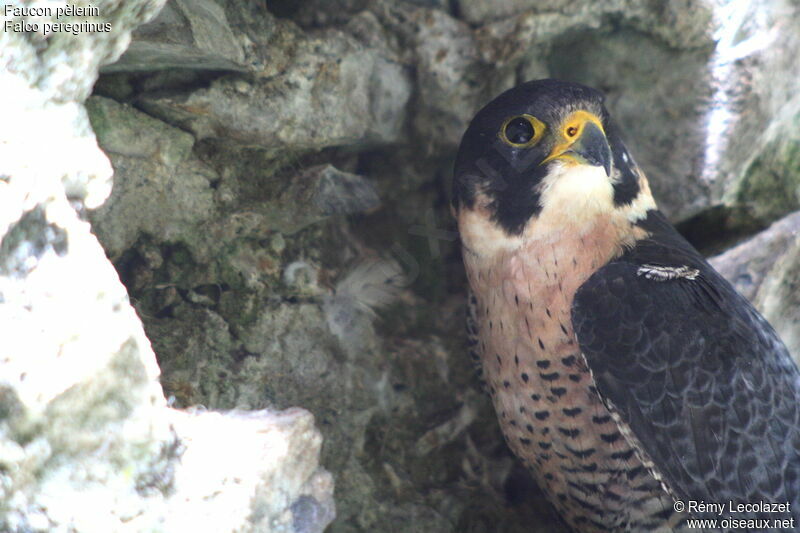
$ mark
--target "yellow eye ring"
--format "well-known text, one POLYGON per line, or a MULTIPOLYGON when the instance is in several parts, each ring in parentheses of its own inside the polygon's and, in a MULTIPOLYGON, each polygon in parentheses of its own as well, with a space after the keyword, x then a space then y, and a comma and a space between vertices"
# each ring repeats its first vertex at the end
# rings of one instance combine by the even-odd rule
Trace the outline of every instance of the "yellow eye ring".
POLYGON ((527 148, 533 146, 539 142, 544 134, 546 127, 544 123, 538 119, 528 114, 524 114, 510 117, 504 121, 498 133, 499 138, 505 143, 515 148, 527 148))

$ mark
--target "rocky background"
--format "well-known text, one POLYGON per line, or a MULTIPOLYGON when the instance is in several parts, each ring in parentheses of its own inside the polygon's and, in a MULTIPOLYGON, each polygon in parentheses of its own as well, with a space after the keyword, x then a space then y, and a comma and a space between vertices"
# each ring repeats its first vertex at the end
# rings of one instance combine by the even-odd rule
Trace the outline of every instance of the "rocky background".
MULTIPOLYGON (((746 297, 753 299, 796 354, 800 355, 800 6, 788 0, 170 0, 150 22, 132 29, 157 10, 158 1, 138 13, 130 25, 131 45, 116 62, 85 40, 83 54, 105 63, 87 100, 97 65, 76 65, 84 90, 68 96, 114 167, 113 192, 90 203, 66 183, 60 193, 88 222, 123 283, 160 365, 160 385, 171 407, 201 409, 190 416, 166 407, 158 385, 149 385, 160 426, 148 445, 162 450, 150 494, 168 511, 198 495, 185 496, 194 471, 211 470, 204 493, 233 495, 198 515, 200 507, 182 507, 195 522, 171 522, 145 514, 166 531, 201 530, 228 504, 239 510, 237 525, 217 523, 210 530, 333 532, 559 532, 563 527, 521 467, 510 456, 467 360, 463 326, 465 281, 447 197, 456 145, 474 112, 498 93, 528 79, 558 77, 598 87, 647 175, 660 206, 746 297), (287 453, 276 459, 263 451, 275 444, 259 440, 260 433, 280 435, 287 453), (235 470, 248 478, 238 492, 218 481, 235 470), (335 481, 335 520, 328 475, 335 481), (248 493, 265 496, 251 509, 248 493)), ((17 411, 0 412, 5 437, 19 449, 14 468, 27 475, 3 475, 3 507, 15 531, 39 531, 27 517, 37 508, 53 522, 39 479, 57 457, 65 469, 74 466, 73 454, 31 452, 32 410, 23 398, 17 411)), ((0 281, 32 237, 2 237, 0 281)), ((58 257, 58 232, 46 233, 52 219, 36 211, 31 235, 44 235, 58 257)), ((47 47, 33 42, 27 54, 46 58, 47 47)), ((33 109, 65 99, 52 92, 33 109)), ((153 366, 141 383, 155 383, 153 366)), ((135 354, 148 360, 145 341, 135 354)))

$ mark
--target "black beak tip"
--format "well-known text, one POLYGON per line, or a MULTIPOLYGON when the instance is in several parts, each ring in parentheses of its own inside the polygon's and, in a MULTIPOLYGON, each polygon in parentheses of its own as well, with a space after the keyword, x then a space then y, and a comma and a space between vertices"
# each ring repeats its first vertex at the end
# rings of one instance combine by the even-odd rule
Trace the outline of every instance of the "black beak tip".
POLYGON ((589 123, 585 128, 580 140, 573 146, 572 150, 582 157, 589 164, 603 167, 608 177, 610 177, 613 156, 606 137, 602 130, 593 123, 589 123))
POLYGON ((610 148, 608 151, 607 157, 604 158, 602 163, 607 177, 610 177, 611 171, 611 164, 612 156, 611 158, 610 148))

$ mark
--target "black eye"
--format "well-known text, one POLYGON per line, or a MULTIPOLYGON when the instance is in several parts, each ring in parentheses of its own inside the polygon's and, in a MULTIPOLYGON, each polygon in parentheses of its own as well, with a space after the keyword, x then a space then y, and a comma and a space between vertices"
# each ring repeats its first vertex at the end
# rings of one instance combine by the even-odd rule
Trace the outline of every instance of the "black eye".
POLYGON ((504 134, 507 140, 513 144, 525 144, 534 138, 536 132, 532 123, 527 117, 520 116, 513 118, 505 124, 504 134))

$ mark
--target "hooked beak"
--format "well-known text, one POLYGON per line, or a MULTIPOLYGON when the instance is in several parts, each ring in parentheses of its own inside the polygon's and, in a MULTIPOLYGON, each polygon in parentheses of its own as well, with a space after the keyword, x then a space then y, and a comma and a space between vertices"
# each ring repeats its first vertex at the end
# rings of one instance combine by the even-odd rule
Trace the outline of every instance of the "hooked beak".
POLYGON ((579 136, 572 141, 558 144, 542 164, 557 158, 575 161, 581 164, 603 167, 607 176, 610 176, 612 157, 611 150, 606 137, 600 126, 593 121, 586 121, 582 126, 579 136))

